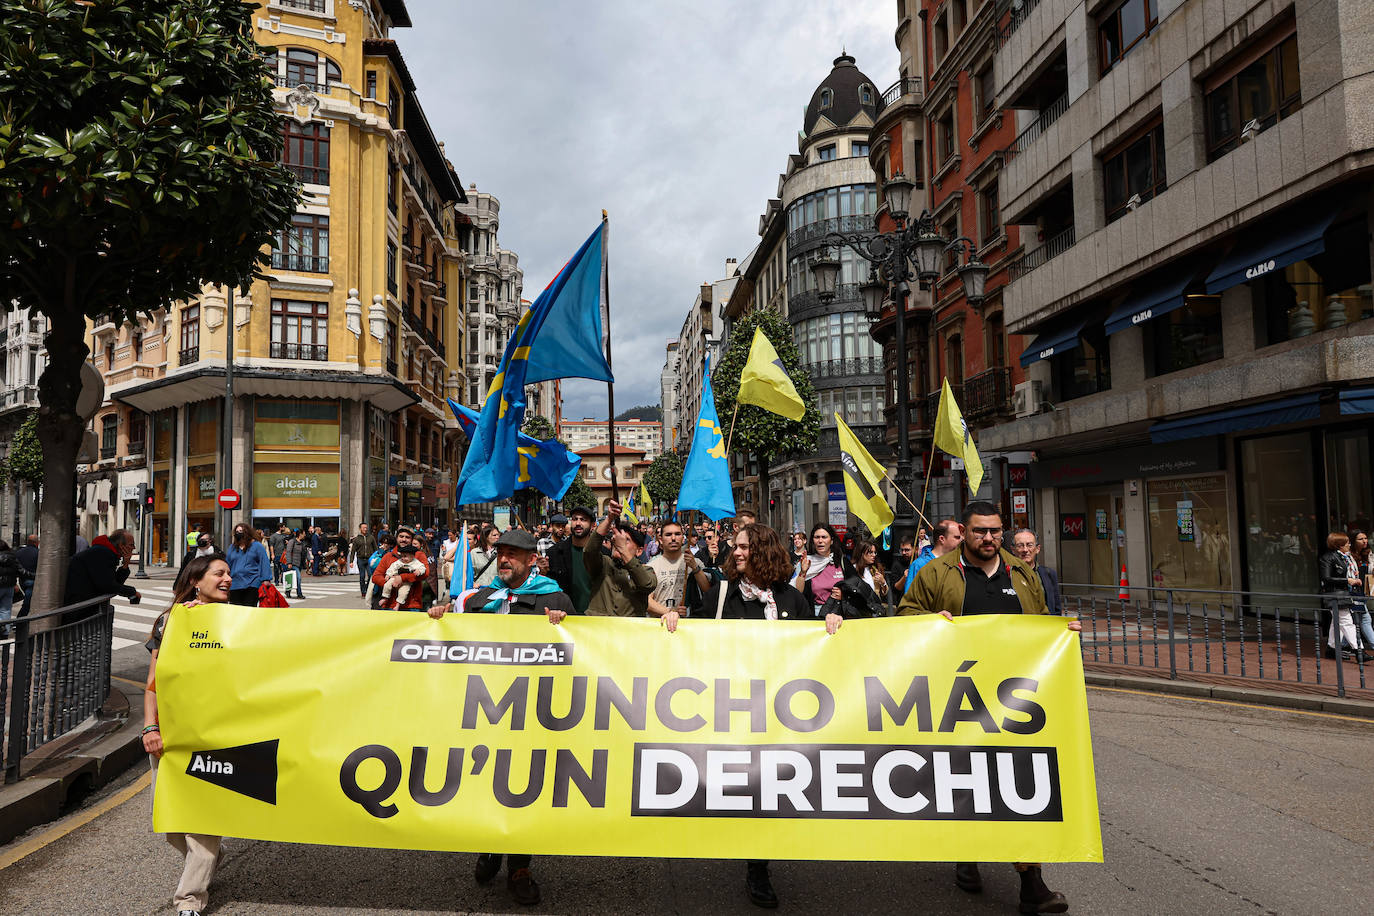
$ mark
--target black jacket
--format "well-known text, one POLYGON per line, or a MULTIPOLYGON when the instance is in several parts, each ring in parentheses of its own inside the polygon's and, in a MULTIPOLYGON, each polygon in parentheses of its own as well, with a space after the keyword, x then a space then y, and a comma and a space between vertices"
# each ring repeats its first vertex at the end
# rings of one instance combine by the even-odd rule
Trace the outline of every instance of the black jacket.
POLYGON ((0 552, 0 589, 8 589, 13 590, 19 579, 21 572, 21 567, 13 550, 0 552))
POLYGON ((107 546, 98 543, 78 553, 71 559, 68 571, 64 604, 75 604, 105 595, 119 595, 130 599, 135 595, 135 589, 125 584, 129 574, 129 568, 120 566, 120 557, 107 546))
POLYGON ((21 578, 26 581, 30 581, 35 577, 39 551, 36 546, 26 545, 15 550, 15 558, 23 571, 21 578))
POLYGON ((1349 571, 1346 560, 1346 555, 1336 549, 1322 555, 1319 561, 1320 592, 1325 593, 1340 593, 1349 594, 1351 590, 1349 584, 1349 571))
MULTIPOLYGON (((766 619, 764 604, 758 600, 745 600, 741 594, 738 580, 722 581, 711 589, 703 599, 700 616, 714 619, 719 598, 719 588, 727 588, 721 619, 766 619)), ((816 620, 810 605, 787 580, 772 585, 772 589, 777 606, 779 620, 816 620)))
POLYGON ((571 585, 572 565, 573 560, 572 555, 573 545, 570 537, 565 537, 548 550, 547 555, 549 563, 548 576, 554 579, 564 594, 568 593, 571 585))
POLYGON ((1058 577, 1055 570, 1042 564, 1035 567, 1044 588, 1048 608, 1051 614, 1062 615, 1062 599, 1058 577))
POLYGON ((876 590, 865 581, 860 573, 846 576, 840 585, 841 597, 840 602, 828 602, 829 606, 842 616, 848 619, 887 616, 887 607, 883 599, 877 594, 876 590))
MULTIPOLYGON (((572 601, 567 595, 560 591, 541 595, 529 594, 518 594, 513 597, 510 614, 524 614, 543 615, 546 609, 559 610, 571 615, 576 613, 572 601)), ((489 586, 479 589, 464 602, 464 613, 480 613, 482 608, 489 600, 495 588, 489 586)))

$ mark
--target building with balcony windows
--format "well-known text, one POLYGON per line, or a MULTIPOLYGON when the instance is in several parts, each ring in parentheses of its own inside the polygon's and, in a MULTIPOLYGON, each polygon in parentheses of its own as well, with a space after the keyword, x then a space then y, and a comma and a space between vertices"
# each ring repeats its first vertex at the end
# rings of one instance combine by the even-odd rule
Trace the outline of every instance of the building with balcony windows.
POLYGON ((660 376, 662 432, 661 447, 662 451, 668 451, 676 447, 678 435, 678 384, 679 380, 678 361, 679 342, 674 338, 665 344, 665 362, 660 376))
MULTIPOLYGON (((632 418, 615 421, 617 467, 621 461, 620 451, 637 453, 644 461, 652 462, 662 451, 662 422, 632 418)), ((584 418, 579 420, 563 419, 560 429, 561 437, 571 451, 584 456, 595 448, 608 446, 609 440, 609 423, 605 420, 584 418)))
POLYGON ((467 384, 462 403, 480 410, 496 373, 508 341, 526 305, 523 299, 523 274, 516 254, 501 247, 498 242, 500 202, 493 194, 479 191, 474 183, 468 190, 465 201, 457 207, 459 245, 466 255, 469 268, 467 296, 467 332, 470 363, 467 384))
POLYGON ((1124 566, 1131 584, 1313 593, 1315 558, 1329 530, 1369 529, 1374 503, 1369 472, 1374 433, 1374 285, 1370 285, 1374 224, 1374 155, 1364 114, 1374 108, 1368 69, 1369 4, 1355 0, 1218 3, 1208 0, 1043 0, 1007 8, 1000 18, 994 64, 998 105, 1028 114, 999 175, 1002 222, 1021 227, 1022 252, 1000 294, 1006 330, 1034 336, 1019 359, 1027 374, 1014 419, 981 431, 978 444, 987 452, 1036 449, 1027 484, 1035 491, 1033 522, 1045 535, 1046 558, 1067 582, 1116 583, 1124 566))
POLYGON ((675 424, 670 432, 665 424, 665 436, 681 446, 685 455, 690 448, 700 410, 707 360, 713 366, 719 361, 723 334, 723 313, 738 283, 739 273, 736 259, 726 259, 724 275, 721 279, 701 285, 692 305, 687 312, 674 347, 670 347, 670 355, 674 360, 675 390, 673 398, 675 424))
MULTIPOLYGON (((213 524, 216 494, 226 472, 243 497, 243 516, 259 527, 321 525, 327 530, 383 520, 443 524, 451 517, 447 482, 461 458, 461 436, 447 423, 446 395, 460 396, 465 387, 465 275, 453 206, 464 201, 461 184, 428 122, 392 29, 411 26, 404 0, 270 0, 254 12, 255 39, 269 48, 285 142, 284 162, 303 180, 303 192, 295 219, 280 235, 264 277, 245 291, 212 288, 172 309, 163 322, 165 373, 159 378, 119 377, 106 387, 112 404, 151 416, 153 525, 167 537, 155 543, 154 558, 176 560, 176 546, 191 523, 213 524), (234 359, 233 467, 226 469, 220 430, 226 364, 234 359)), ((96 352, 128 345, 119 327, 91 328, 96 352)))
MULTIPOLYGON (((38 404, 37 380, 48 364, 43 340, 48 324, 46 318, 27 309, 8 309, 0 318, 0 462, 7 458, 15 434, 38 404)), ((27 534, 37 533, 37 495, 34 488, 22 481, 10 480, 0 490, 0 536, 13 547, 21 546, 27 534)))

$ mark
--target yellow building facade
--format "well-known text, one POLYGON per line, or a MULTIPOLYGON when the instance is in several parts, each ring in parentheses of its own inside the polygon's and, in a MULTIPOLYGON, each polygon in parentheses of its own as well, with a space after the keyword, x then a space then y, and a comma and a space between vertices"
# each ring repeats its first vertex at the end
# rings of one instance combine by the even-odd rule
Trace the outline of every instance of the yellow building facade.
MULTIPOLYGON (((215 527, 215 495, 228 484, 242 495, 242 508, 233 516, 269 530, 281 525, 353 531, 360 522, 445 524, 454 518, 449 482, 461 463, 461 438, 444 402, 466 390, 465 256, 455 234, 454 205, 466 200, 457 175, 427 120, 393 30, 412 25, 403 0, 272 0, 254 11, 255 38, 269 50, 285 141, 284 162, 303 182, 303 193, 290 229, 280 234, 264 276, 246 291, 210 288, 158 318, 157 362, 134 373, 106 371, 107 401, 94 427, 146 424, 144 474, 155 495, 150 515, 152 560, 178 562, 187 530, 215 527), (223 408, 230 346, 233 358, 232 459, 226 459, 223 408)), ((84 475, 89 485, 119 473, 106 487, 109 516, 82 528, 105 528, 128 524, 129 455, 103 456, 84 475)), ((123 344, 131 329, 107 325, 89 329, 93 354, 123 344)), ((115 432, 115 446, 134 437, 115 432)))

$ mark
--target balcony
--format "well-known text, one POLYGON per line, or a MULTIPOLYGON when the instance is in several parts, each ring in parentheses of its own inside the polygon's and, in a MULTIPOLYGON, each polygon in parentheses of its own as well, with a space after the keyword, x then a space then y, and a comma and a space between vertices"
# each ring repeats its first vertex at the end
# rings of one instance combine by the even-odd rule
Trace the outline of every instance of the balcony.
POLYGON ((898 80, 883 93, 878 102, 877 109, 879 113, 892 105, 900 98, 907 95, 922 96, 922 79, 918 77, 906 77, 898 80))
POLYGON ((789 249, 794 250, 807 243, 818 240, 832 232, 848 233, 863 232, 875 233, 875 218, 871 215, 850 215, 821 220, 805 225, 787 235, 789 249))
POLYGON ((116 446, 110 445, 112 446, 101 446, 99 456, 101 461, 110 460, 116 457, 116 446))
POLYGON ((448 304, 447 284, 442 281, 437 281, 433 283, 434 289, 431 294, 431 298, 435 301, 445 305, 448 304))
POLYGON ((280 88, 293 89, 299 86, 305 86, 306 88, 319 95, 329 95, 333 84, 302 81, 292 81, 288 76, 277 75, 275 78, 275 85, 280 88))
POLYGON ((1009 414, 1011 410, 1010 370, 1004 367, 995 367, 966 379, 963 388, 965 399, 962 403, 963 413, 967 419, 989 418, 1009 414))
POLYGON ((1001 48, 1015 31, 1026 21, 1030 14, 1039 4, 1041 0, 998 0, 998 7, 996 14, 998 22, 997 31, 997 50, 1001 48))
POLYGON ((301 344, 273 341, 270 345, 270 357, 278 359, 328 361, 328 345, 301 344))
POLYGON ((294 173, 302 183, 329 186, 329 168, 300 165, 293 163, 284 163, 288 169, 294 173))
POLYGON ((1071 227, 1052 238, 1039 247, 1027 253, 1009 267, 1008 274, 1009 282, 1014 282, 1075 245, 1075 227, 1071 227))
POLYGON ((179 365, 183 366, 197 362, 199 359, 199 347, 198 345, 183 348, 179 351, 178 360, 179 365))
POLYGON ((38 393, 37 386, 31 384, 8 389, 0 393, 0 411, 33 406, 38 406, 38 393))
POLYGON ((398 366, 396 360, 389 358, 385 361, 386 371, 393 376, 398 376, 398 366))
POLYGON ((790 320, 794 322, 804 317, 804 313, 823 305, 851 302, 858 304, 862 304, 862 298, 858 284, 846 283, 841 283, 836 286, 835 298, 832 303, 822 303, 816 290, 807 290, 789 297, 788 310, 790 320))
POLYGON ((804 367, 813 379, 828 378, 851 378, 856 376, 881 374, 883 370, 883 360, 878 357, 861 357, 857 358, 839 359, 808 364, 804 367))
MULTIPOLYGON (((938 411, 942 391, 936 390, 926 396, 925 403, 926 413, 932 427, 938 418, 938 411)), ((960 405, 964 404, 964 385, 951 382, 950 387, 955 400, 960 405)))
POLYGON ((1042 110, 1031 124, 1027 126, 1003 152, 1008 160, 1024 151, 1066 112, 1069 106, 1069 99, 1066 92, 1042 110))
POLYGON ((271 0, 275 5, 288 8, 323 14, 328 14, 328 8, 329 0, 271 0))
POLYGON ((272 254, 272 268, 277 269, 297 272, 316 273, 329 273, 329 257, 276 251, 272 254))
MULTIPOLYGON (((881 452, 887 445, 883 426, 875 424, 852 424, 851 430, 859 441, 871 450, 881 452)), ((823 427, 819 431, 817 445, 817 451, 822 454, 839 454, 838 428, 832 425, 823 427)))
POLYGON ((135 458, 143 456, 146 452, 146 440, 136 441, 131 440, 127 444, 127 456, 131 458, 135 458))

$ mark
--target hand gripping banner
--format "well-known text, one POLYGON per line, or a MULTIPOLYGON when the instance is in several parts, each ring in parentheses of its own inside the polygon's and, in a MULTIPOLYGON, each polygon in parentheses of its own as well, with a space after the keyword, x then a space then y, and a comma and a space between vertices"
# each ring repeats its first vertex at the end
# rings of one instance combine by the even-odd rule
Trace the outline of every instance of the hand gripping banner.
POLYGON ((158 704, 166 750, 157 779, 154 829, 281 841, 410 849, 641 856, 671 835, 673 855, 723 858, 829 859, 967 861, 1102 861, 1102 851, 1080 649, 1062 617, 911 617, 850 621, 828 638, 821 623, 684 620, 673 635, 652 621, 570 617, 559 627, 529 616, 450 615, 437 622, 424 615, 356 610, 265 609, 210 605, 172 610, 157 666, 158 704))

